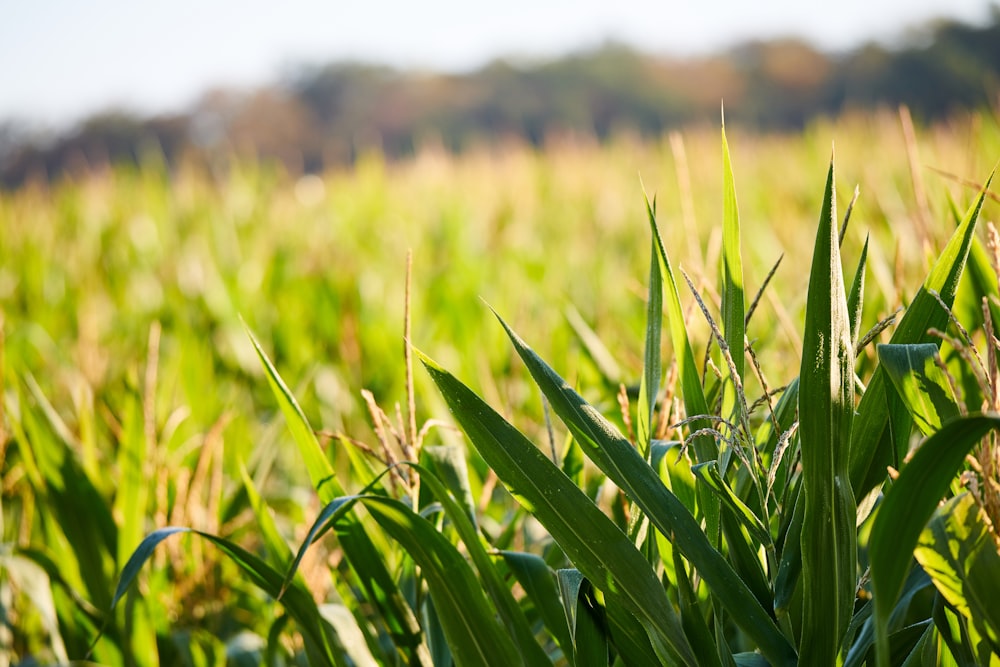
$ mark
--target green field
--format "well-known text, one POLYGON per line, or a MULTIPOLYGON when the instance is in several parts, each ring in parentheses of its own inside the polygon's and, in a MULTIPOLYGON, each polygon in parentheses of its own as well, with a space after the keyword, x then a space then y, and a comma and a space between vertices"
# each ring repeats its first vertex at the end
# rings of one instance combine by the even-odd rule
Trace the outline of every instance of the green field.
MULTIPOLYGON (((974 360, 947 342, 939 355, 947 374, 905 367, 915 394, 893 395, 874 343, 862 347, 841 400, 804 381, 783 428, 800 419, 800 431, 775 430, 759 379, 749 355, 722 356, 680 270, 689 275, 727 341, 743 347, 741 321, 773 265, 783 257, 744 331, 770 390, 787 386, 812 365, 836 375, 828 333, 840 331, 837 279, 818 298, 809 289, 827 172, 835 143, 837 231, 856 185, 861 191, 840 249, 848 293, 867 238, 866 285, 851 344, 901 307, 948 328, 947 315, 920 287, 934 266, 957 278, 969 247, 952 257, 945 248, 1000 156, 1000 126, 995 111, 918 129, 909 143, 896 112, 816 122, 799 135, 764 135, 727 127, 739 217, 724 205, 729 188, 718 127, 708 125, 648 143, 624 134, 602 146, 584 139, 554 141, 542 151, 511 143, 452 156, 429 147, 403 163, 366 155, 351 169, 301 178, 264 163, 183 164, 172 174, 151 154, 140 168, 86 174, 55 184, 38 183, 0 195, 0 451, 3 487, 0 570, 0 665, 90 658, 104 664, 372 664, 506 664, 511 655, 528 664, 634 664, 643 657, 683 664, 691 650, 702 664, 754 665, 799 660, 876 662, 866 650, 878 635, 892 651, 883 664, 999 664, 996 617, 942 593, 903 552, 904 604, 865 610, 879 572, 868 575, 870 520, 832 547, 848 564, 822 553, 826 532, 801 540, 803 578, 781 607, 779 564, 795 561, 786 542, 796 497, 822 498, 818 485, 846 478, 847 454, 834 442, 871 426, 861 396, 868 386, 889 386, 894 452, 941 430, 950 441, 975 443, 994 423, 944 412, 927 378, 951 377, 947 410, 995 409, 988 377, 976 378, 974 360), (527 454, 506 465, 477 440, 505 433, 500 414, 562 468, 596 505, 617 533, 634 543, 666 594, 634 599, 618 574, 629 558, 574 556, 576 504, 554 505, 555 518, 506 474, 549 479, 527 454), (621 430, 664 483, 650 498, 606 470, 629 459, 598 438, 594 453, 553 394, 571 386, 621 430), (708 561, 667 538, 654 507, 661 492, 682 500, 714 548, 708 561), (646 311, 668 267, 676 280, 701 390, 684 383, 675 319, 646 311), (715 555, 745 582, 775 630, 754 634, 711 577, 715 555), (282 604, 275 592, 314 521, 336 496, 366 492, 382 498, 340 508, 335 527, 306 552, 282 604), (225 538, 175 535, 157 544, 125 598, 114 600, 120 574, 145 536, 171 525, 225 538), (566 380, 542 394, 490 307, 566 380), (680 462, 705 463, 705 447, 714 451, 734 507, 680 462), (411 252, 410 343, 450 373, 415 365, 409 384, 404 330, 409 253, 411 252), (652 200, 669 265, 652 260, 644 190, 652 200), (674 428, 702 391, 711 413, 736 424, 699 420, 674 428), (846 611, 827 628, 809 603, 811 596, 846 611), (480 546, 471 546, 449 502, 477 522, 480 546), (800 444, 806 436, 830 438, 831 462, 800 444), (401 466, 373 482, 388 463, 418 457, 427 473, 401 466), (499 414, 487 416, 453 380, 459 378, 499 414), (691 443, 677 462, 658 448, 681 438, 691 443), (682 632, 663 619, 658 603, 676 610, 682 632), (284 395, 251 336, 291 391, 284 395), (287 398, 295 397, 315 439, 287 398), (825 570, 846 567, 847 583, 825 570)), ((973 218, 976 240, 952 310, 987 359, 981 298, 1000 310, 984 235, 1000 208, 992 194, 973 218)), ((962 456, 943 475, 948 498, 980 498, 987 517, 999 477, 983 447, 972 496, 958 480, 962 456)), ((858 480, 852 468, 851 506, 885 485, 881 468, 858 480)), ((806 530, 845 509, 832 500, 804 505, 806 530)), ((975 559, 989 557, 994 525, 978 537, 975 559)), ((897 320, 873 340, 884 343, 906 327, 897 320)), ((915 325, 907 344, 939 339, 915 325)), ((946 302, 956 286, 950 278, 936 288, 946 302)))

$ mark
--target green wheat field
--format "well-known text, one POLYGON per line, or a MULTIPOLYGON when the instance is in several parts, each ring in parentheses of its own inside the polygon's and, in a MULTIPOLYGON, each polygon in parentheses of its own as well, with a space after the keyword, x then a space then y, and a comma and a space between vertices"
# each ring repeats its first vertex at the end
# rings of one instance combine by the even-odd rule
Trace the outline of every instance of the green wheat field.
POLYGON ((0 193, 0 665, 91 663, 114 665, 1000 665, 1000 455, 993 435, 1000 426, 996 331, 1000 328, 995 233, 1000 204, 987 185, 1000 154, 1000 120, 994 110, 913 129, 908 114, 887 111, 813 123, 799 135, 760 134, 708 122, 650 142, 624 133, 607 143, 564 139, 538 149, 511 143, 450 155, 429 146, 403 163, 366 154, 351 169, 301 177, 265 163, 184 164, 171 173, 154 153, 143 164, 0 193))

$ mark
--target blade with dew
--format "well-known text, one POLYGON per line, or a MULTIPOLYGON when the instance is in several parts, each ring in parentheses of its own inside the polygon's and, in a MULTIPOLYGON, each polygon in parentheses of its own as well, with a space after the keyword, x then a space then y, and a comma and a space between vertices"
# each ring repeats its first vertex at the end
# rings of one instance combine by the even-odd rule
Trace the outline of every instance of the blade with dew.
POLYGON ((732 616, 734 620, 758 646, 762 653, 776 664, 796 664, 795 651, 747 586, 739 577, 720 552, 713 547, 698 523, 677 497, 666 488, 653 468, 638 454, 625 437, 592 406, 588 404, 511 329, 497 316, 535 381, 591 460, 643 510, 657 529, 668 537, 698 571, 713 593, 732 616))
POLYGON ((969 415, 950 421, 920 445, 887 492, 874 517, 869 545, 870 566, 875 612, 878 667, 888 666, 888 619, 897 599, 910 566, 920 535, 949 486, 962 467, 966 456, 991 429, 1000 429, 1000 415, 969 415))
POLYGON ((853 613, 857 580, 856 505, 848 474, 849 451, 854 410, 854 358, 850 320, 840 258, 835 198, 834 165, 831 159, 814 250, 807 297, 802 359, 799 378, 799 433, 803 484, 801 501, 805 501, 801 542, 802 558, 803 613, 799 658, 803 664, 818 665, 834 664, 853 613))
POLYGON ((944 371, 934 362, 938 357, 938 345, 931 343, 919 344, 881 344, 877 346, 879 361, 923 436, 927 436, 939 430, 943 424, 959 416, 960 412, 950 383, 944 371))
POLYGON ((623 532, 529 440, 466 386, 423 354, 421 359, 454 415, 472 443, 522 506, 529 510, 548 530, 573 564, 606 595, 618 596, 643 625, 654 645, 669 646, 684 658, 686 664, 697 664, 697 660, 683 633, 678 617, 661 584, 645 558, 623 532))
MULTIPOLYGON (((932 328, 944 329, 948 321, 948 315, 930 292, 935 291, 949 308, 953 302, 974 237, 975 229, 986 193, 993 178, 992 173, 986 185, 968 211, 928 274, 922 286, 899 322, 890 343, 916 343, 937 342, 926 332, 932 328)), ((884 481, 886 465, 898 466, 907 452, 899 450, 907 440, 900 438, 893 439, 887 433, 890 417, 886 394, 888 380, 883 368, 877 367, 857 407, 857 417, 854 424, 850 454, 850 475, 855 497, 863 497, 884 481)), ((905 407, 900 404, 894 409, 905 414, 905 407)))

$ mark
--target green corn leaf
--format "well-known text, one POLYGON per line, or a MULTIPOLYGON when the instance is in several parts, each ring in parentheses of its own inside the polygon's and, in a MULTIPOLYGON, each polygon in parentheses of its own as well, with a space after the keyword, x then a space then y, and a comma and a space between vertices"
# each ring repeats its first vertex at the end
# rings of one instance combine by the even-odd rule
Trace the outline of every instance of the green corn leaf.
POLYGON ((931 622, 925 622, 920 625, 925 629, 905 660, 901 663, 901 667, 936 667, 939 661, 937 653, 937 631, 935 625, 931 622))
POLYGON ((814 251, 808 291, 802 362, 799 379, 799 431, 803 481, 802 494, 805 503, 801 543, 804 616, 800 644, 800 659, 803 664, 818 665, 834 664, 853 612, 857 579, 856 506, 848 475, 848 464, 854 406, 854 358, 846 296, 841 267, 835 200, 834 169, 831 160, 814 251))
POLYGON ((862 318, 867 257, 869 248, 869 236, 866 237, 847 301, 850 324, 852 347, 856 349, 859 340, 862 318))
POLYGON ((580 446, 571 435, 567 436, 566 444, 561 455, 560 468, 578 487, 584 488, 585 482, 585 457, 580 446))
POLYGON ((802 567, 802 533, 805 510, 805 502, 801 495, 801 484, 797 484, 783 512, 791 512, 789 523, 782 542, 778 570, 774 580, 774 611, 779 619, 787 614, 800 578, 802 567))
POLYGON ((685 664, 698 664, 681 628, 678 617, 663 588, 646 560, 622 531, 532 443, 463 384, 423 354, 421 359, 454 415, 472 443, 522 506, 529 510, 547 529, 575 566, 606 595, 620 596, 627 607, 642 623, 661 656, 666 657, 665 649, 668 645, 684 658, 685 664))
POLYGON ((950 384, 944 372, 935 362, 938 356, 938 346, 932 343, 919 344, 881 344, 877 346, 879 361, 920 431, 926 436, 940 430, 943 424, 959 416, 960 412, 950 384))
POLYGON ((573 662, 573 645, 572 638, 557 586, 556 576, 544 559, 537 555, 523 552, 503 551, 501 555, 530 600, 535 606, 545 626, 551 633, 556 642, 563 650, 572 665, 573 662))
POLYGON ((270 561, 280 568, 287 568, 292 561, 293 555, 289 546, 280 533, 271 514, 270 510, 242 462, 239 468, 244 485, 263 543, 267 550, 270 561))
POLYGON ((467 561, 443 535, 428 521, 397 500, 375 496, 364 496, 359 499, 365 506, 368 512, 391 537, 396 540, 419 567, 426 582, 449 647, 458 665, 520 664, 521 660, 517 649, 509 636, 497 621, 496 614, 484 595, 483 588, 467 561))
POLYGON ((344 604, 319 604, 318 610, 321 617, 332 627, 351 662, 353 667, 378 667, 378 663, 370 651, 366 638, 353 614, 344 604))
MULTIPOLYGON (((411 465, 421 474, 421 483, 430 489, 437 500, 441 503, 463 542, 482 580, 482 586, 496 607, 508 634, 514 640, 524 664, 530 666, 547 665, 551 662, 536 640, 525 616, 484 547, 472 519, 466 514, 470 509, 463 503, 459 503, 449 494, 448 489, 431 471, 416 465, 411 465)), ((463 493, 467 484, 458 484, 458 490, 452 489, 456 496, 463 493)))
MULTIPOLYGON (((672 344, 677 364, 686 414, 693 416, 709 415, 710 411, 704 392, 685 324, 685 319, 674 274, 657 225, 655 213, 647 196, 646 201, 647 214, 660 266, 663 286, 665 290, 665 304, 671 334, 672 344)), ((706 434, 693 440, 693 446, 698 463, 716 459, 717 449, 714 439, 706 434)), ((699 420, 692 423, 691 430, 697 430, 711 426, 706 420, 699 420)))
POLYGON ((623 381, 623 375, 617 362, 614 357, 597 334, 586 322, 577 310, 571 306, 567 306, 565 310, 566 319, 577 338, 583 346, 584 350, 593 362, 607 386, 616 390, 623 381))
MULTIPOLYGON (((474 530, 477 523, 476 510, 468 474, 468 469, 463 448, 452 445, 424 446, 420 452, 430 464, 430 469, 435 475, 435 481, 440 480, 461 504, 469 521, 474 530)), ((434 493, 439 499, 448 496, 442 492, 434 493)))
POLYGON ((696 497, 696 478, 692 470, 691 463, 680 442, 655 441, 652 448, 651 465, 658 473, 661 479, 671 491, 681 501, 691 514, 695 514, 697 502, 696 497))
POLYGON ((345 495, 344 491, 335 477, 335 471, 323 452, 310 425, 301 408, 254 335, 244 322, 245 330, 252 343, 266 374, 268 381, 295 441, 313 484, 323 502, 328 503, 336 497, 345 495))
POLYGON ((343 517, 347 516, 350 511, 361 496, 362 495, 344 496, 333 500, 324 507, 313 523, 305 538, 288 567, 278 597, 282 596, 297 574, 299 566, 308 548, 317 540, 334 524, 343 517))
POLYGON ((869 545, 869 554, 875 613, 878 664, 883 667, 889 664, 887 623, 909 568, 920 535, 952 480, 961 468, 966 456, 989 430, 1000 428, 1000 415, 969 415, 949 422, 922 443, 887 492, 874 518, 869 545))
POLYGON ((564 607, 566 619, 573 641, 573 666, 578 667, 608 667, 609 648, 604 610, 594 602, 593 587, 578 569, 562 569, 557 572, 561 599, 564 607))
POLYGON ((988 304, 993 321, 994 331, 1000 330, 1000 295, 997 276, 993 268, 987 251, 979 239, 975 237, 970 249, 968 263, 968 275, 975 294, 977 298, 977 306, 982 297, 989 297, 988 304))
MULTIPOLYGON (((688 335, 675 277, 658 228, 655 212, 647 196, 645 200, 648 220, 659 262, 670 332, 686 414, 692 417, 706 415, 710 412, 688 335)), ((699 489, 699 500, 706 524, 706 532, 712 543, 717 542, 720 532, 720 500, 708 489, 699 489)), ((703 434, 691 439, 691 443, 697 462, 702 463, 717 459, 718 449, 715 441, 710 435, 703 434)), ((690 424, 691 431, 699 431, 712 426, 707 420, 699 419, 690 424)))
POLYGON ((659 392, 661 369, 661 332, 663 312, 663 293, 661 269, 656 251, 655 242, 651 242, 650 257, 650 270, 647 305, 646 332, 643 374, 640 385, 637 415, 637 434, 640 451, 645 457, 648 453, 652 437, 652 420, 657 396, 659 392))
POLYGON ((717 462, 713 461, 693 466, 692 470, 697 477, 717 494, 724 504, 728 506, 759 543, 766 544, 770 542, 770 535, 768 530, 757 516, 736 494, 720 474, 717 462))
MULTIPOLYGON (((874 661, 875 625, 873 614, 874 606, 870 600, 860 613, 856 614, 851 624, 860 628, 849 647, 844 662, 844 667, 862 667, 866 662, 871 665, 874 661)), ((923 595, 932 584, 926 573, 918 568, 913 568, 908 576, 899 599, 890 616, 888 626, 890 632, 894 633, 902 628, 907 620, 914 616, 910 612, 911 602, 923 595)))
POLYGON ((1000 658, 1000 609, 995 602, 1000 599, 1000 555, 983 519, 983 512, 971 494, 963 493, 937 508, 930 522, 922 532, 914 555, 949 605, 966 617, 991 646, 994 653, 1000 658))
MULTIPOLYGON (((446 487, 431 470, 409 462, 408 465, 420 474, 422 482, 441 504, 465 545, 480 575, 485 590, 497 608, 510 636, 516 641, 524 665, 548 665, 550 662, 539 644, 535 640, 527 620, 510 591, 506 586, 481 542, 476 528, 467 514, 467 508, 455 500, 446 487)), ((369 484, 360 494, 336 499, 327 505, 316 518, 285 576, 284 587, 291 581, 307 549, 329 528, 346 517, 356 502, 368 503, 366 494, 379 483, 379 478, 388 473, 387 469, 369 484)))
MULTIPOLYGON (((112 610, 131 586, 143 566, 158 545, 171 536, 180 533, 191 533, 214 544, 238 566, 253 584, 272 597, 278 598, 282 585, 282 576, 264 561, 228 540, 214 535, 181 527, 167 527, 150 533, 138 546, 124 566, 111 603, 112 610)), ((282 604, 298 625, 311 657, 320 660, 319 664, 344 665, 341 649, 336 646, 332 630, 322 618, 317 607, 310 594, 302 588, 293 585, 283 597, 282 604)))
POLYGON ((702 664, 706 667, 722 667, 722 662, 718 653, 720 648, 716 643, 709 629, 696 594, 690 582, 686 564, 678 550, 672 550, 672 556, 683 625, 692 644, 696 648, 702 664))
MULTIPOLYGON (((721 296, 722 332, 728 346, 737 378, 731 378, 728 363, 722 366, 724 382, 723 391, 722 416, 733 424, 741 422, 738 411, 742 409, 738 395, 745 369, 745 302, 739 217, 731 159, 724 124, 721 131, 723 154, 723 221, 721 271, 721 296)), ((721 469, 726 470, 728 466, 724 463, 721 469)))
MULTIPOLYGON (((397 647, 404 652, 412 652, 412 659, 422 665, 430 662, 422 641, 420 625, 400 592, 394 577, 388 570, 381 554, 372 542, 363 525, 352 514, 338 525, 338 535, 348 561, 373 602, 380 610, 397 647)), ((248 327, 244 323, 244 328, 254 347, 267 376, 268 382, 285 418, 309 474, 312 483, 322 501, 327 504, 337 498, 347 495, 336 478, 334 469, 324 454, 308 421, 293 395, 248 327)))
POLYGON ((970 628, 961 615, 946 604, 944 598, 938 593, 934 600, 933 618, 940 639, 950 654, 951 664, 961 667, 980 667, 985 664, 991 664, 986 660, 979 660, 976 655, 972 636, 975 632, 975 628, 970 628))
POLYGON ((617 655, 614 664, 633 665, 653 665, 662 663, 653 648, 645 631, 634 615, 621 605, 617 598, 613 598, 607 601, 605 618, 611 642, 617 655))
POLYGON ((790 664, 795 662, 795 653, 772 619, 725 559, 711 544, 698 523, 679 499, 664 486, 655 470, 639 455, 624 436, 594 408, 588 404, 512 330, 500 319, 508 335, 535 381, 549 400, 553 408, 583 448, 586 455, 646 513, 652 523, 666 536, 671 536, 673 543, 693 565, 736 622, 758 645, 762 653, 776 664, 790 664))
POLYGON ((773 595, 760 556, 760 545, 744 527, 731 508, 723 505, 721 515, 723 533, 728 550, 729 560, 737 574, 750 590, 763 608, 773 607, 773 595))
MULTIPOLYGON (((986 193, 993 178, 992 173, 984 188, 968 211, 928 274, 921 288, 900 320, 890 342, 895 343, 921 343, 938 342, 926 332, 931 328, 944 329, 949 317, 929 291, 936 291, 943 302, 950 307, 953 303, 974 236, 975 229, 986 193)), ((887 433, 890 417, 886 396, 889 381, 882 367, 877 367, 857 408, 850 452, 850 477, 855 496, 861 499, 884 481, 886 466, 892 465, 898 467, 906 453, 903 438, 893 438, 887 433)), ((898 403, 895 411, 906 414, 905 407, 898 403)))

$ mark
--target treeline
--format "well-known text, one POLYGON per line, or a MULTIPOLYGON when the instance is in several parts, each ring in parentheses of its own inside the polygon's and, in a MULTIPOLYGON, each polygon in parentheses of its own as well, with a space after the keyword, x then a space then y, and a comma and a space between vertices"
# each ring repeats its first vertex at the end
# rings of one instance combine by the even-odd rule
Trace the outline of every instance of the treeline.
POLYGON ((456 151, 478 142, 518 138, 538 145, 554 134, 582 134, 602 138, 622 129, 653 136, 673 127, 717 117, 720 100, 725 100, 727 119, 765 129, 798 129, 817 115, 833 115, 848 110, 907 104, 916 118, 931 121, 963 108, 1000 108, 1000 8, 994 8, 991 23, 981 27, 946 21, 928 27, 906 47, 892 49, 872 43, 847 54, 829 55, 797 40, 747 43, 717 56, 680 60, 652 57, 615 44, 549 62, 518 63, 501 60, 468 74, 452 75, 403 71, 354 63, 302 68, 275 85, 251 91, 218 90, 207 94, 185 114, 145 118, 120 111, 94 115, 70 133, 42 141, 0 126, 0 184, 13 188, 31 178, 46 179, 119 161, 165 160, 168 165, 188 157, 205 160, 236 154, 283 161, 292 171, 311 171, 349 162, 361 153, 375 148, 391 156, 407 156, 429 140, 456 151))

